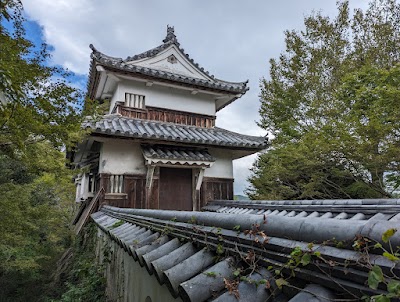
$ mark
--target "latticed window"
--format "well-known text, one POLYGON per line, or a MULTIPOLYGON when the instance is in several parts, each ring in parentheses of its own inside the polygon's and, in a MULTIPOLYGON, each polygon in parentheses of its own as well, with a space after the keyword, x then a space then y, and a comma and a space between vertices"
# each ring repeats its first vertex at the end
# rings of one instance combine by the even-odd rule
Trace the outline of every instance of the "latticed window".
POLYGON ((145 107, 145 96, 131 93, 125 93, 125 106, 133 108, 137 108, 144 109, 145 107))

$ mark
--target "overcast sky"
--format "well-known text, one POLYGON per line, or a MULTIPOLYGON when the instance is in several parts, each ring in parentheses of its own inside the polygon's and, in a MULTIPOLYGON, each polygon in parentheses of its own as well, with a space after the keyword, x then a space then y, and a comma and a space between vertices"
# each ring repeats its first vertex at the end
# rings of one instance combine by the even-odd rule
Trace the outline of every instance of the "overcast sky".
MULTIPOLYGON (((52 63, 61 65, 76 73, 76 85, 85 88, 90 59, 90 50, 88 46, 91 43, 102 52, 114 56, 124 58, 147 50, 161 44, 166 34, 166 25, 173 26, 182 48, 198 63, 218 78, 230 81, 242 81, 249 79, 250 90, 241 98, 219 112, 217 116, 217 126, 241 133, 253 135, 267 135, 264 131, 257 126, 259 104, 260 78, 269 78, 269 59, 278 57, 284 50, 284 31, 293 29, 302 30, 304 17, 314 11, 322 11, 325 15, 336 16, 336 0, 283 0, 279 1, 263 0, 240 1, 236 0, 140 0, 23 0, 25 11, 30 22, 28 34, 39 36, 52 47, 52 63)), ((235 194, 241 194, 248 185, 246 179, 250 174, 249 170, 256 157, 255 155, 234 161, 235 194)), ((350 0, 351 8, 359 7, 367 8, 367 0, 350 0)))

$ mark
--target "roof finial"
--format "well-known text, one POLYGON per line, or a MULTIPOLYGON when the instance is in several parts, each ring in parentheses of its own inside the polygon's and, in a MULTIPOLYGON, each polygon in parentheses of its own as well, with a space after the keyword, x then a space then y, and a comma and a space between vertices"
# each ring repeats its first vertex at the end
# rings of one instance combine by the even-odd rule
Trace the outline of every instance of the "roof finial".
POLYGON ((173 43, 177 45, 178 46, 180 45, 177 40, 177 38, 175 34, 174 33, 174 27, 172 26, 167 25, 167 33, 166 38, 162 41, 165 43, 173 43))
POLYGON ((98 51, 94 46, 93 44, 90 44, 89 47, 92 51, 93 52, 98 52, 98 51))

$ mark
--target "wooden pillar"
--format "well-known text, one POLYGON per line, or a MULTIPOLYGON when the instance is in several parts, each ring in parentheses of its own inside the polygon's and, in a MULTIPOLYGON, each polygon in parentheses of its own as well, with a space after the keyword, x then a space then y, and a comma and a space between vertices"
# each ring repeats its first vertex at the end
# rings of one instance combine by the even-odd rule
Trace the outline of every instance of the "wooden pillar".
POLYGON ((109 190, 109 188, 110 174, 105 173, 101 173, 100 176, 98 191, 99 190, 102 188, 104 188, 105 192, 108 192, 109 190))

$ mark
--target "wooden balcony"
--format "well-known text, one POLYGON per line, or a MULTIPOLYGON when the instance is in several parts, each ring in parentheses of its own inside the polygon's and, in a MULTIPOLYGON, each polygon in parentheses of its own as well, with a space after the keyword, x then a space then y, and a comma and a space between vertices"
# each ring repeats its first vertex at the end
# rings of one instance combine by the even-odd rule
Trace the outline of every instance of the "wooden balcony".
POLYGON ((188 112, 179 111, 161 108, 147 106, 145 109, 135 108, 124 106, 123 103, 117 103, 112 113, 118 113, 125 117, 132 118, 143 119, 173 123, 207 128, 211 128, 215 126, 215 116, 204 115, 188 112))

